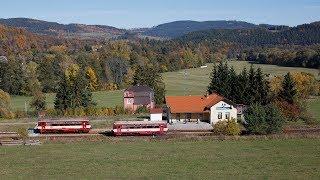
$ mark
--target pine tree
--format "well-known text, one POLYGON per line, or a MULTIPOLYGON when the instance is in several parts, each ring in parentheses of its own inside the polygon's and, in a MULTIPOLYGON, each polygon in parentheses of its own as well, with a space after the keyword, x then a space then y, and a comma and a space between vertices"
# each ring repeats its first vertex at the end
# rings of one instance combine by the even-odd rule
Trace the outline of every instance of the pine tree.
POLYGON ((287 73, 284 77, 284 79, 282 83, 282 88, 279 93, 279 98, 291 104, 294 104, 297 92, 296 89, 294 81, 290 73, 287 73))
POLYGON ((228 92, 229 90, 228 96, 226 97, 230 98, 228 99, 236 103, 238 103, 237 95, 241 93, 242 92, 238 92, 240 91, 239 85, 238 76, 235 71, 233 67, 232 66, 229 70, 229 72, 227 82, 229 88, 228 92))
POLYGON ((89 87, 89 81, 86 77, 85 71, 81 70, 80 70, 75 66, 70 66, 70 68, 66 70, 66 72, 61 78, 60 85, 57 92, 55 102, 55 107, 56 109, 65 110, 68 108, 73 109, 81 107, 87 107, 96 105, 92 98, 92 93, 89 87))
POLYGON ((256 96, 258 87, 257 86, 255 78, 256 77, 255 75, 255 71, 253 67, 253 65, 251 65, 249 70, 248 77, 248 81, 249 83, 247 91, 248 89, 248 96, 246 98, 246 103, 244 103, 248 105, 253 103, 256 102, 256 96))
POLYGON ((240 74, 239 74, 237 79, 238 83, 238 90, 235 94, 236 103, 241 104, 245 104, 247 103, 247 99, 249 99, 249 84, 248 73, 245 67, 240 74))
POLYGON ((229 96, 231 91, 231 87, 228 83, 230 78, 230 72, 227 63, 220 62, 218 65, 219 66, 214 66, 214 68, 211 74, 211 80, 207 90, 209 94, 216 93, 217 93, 223 96, 227 97, 229 96))
POLYGON ((254 99, 255 101, 253 102, 262 103, 260 104, 265 105, 269 103, 269 94, 268 96, 270 89, 268 83, 265 79, 265 78, 260 67, 256 71, 255 76, 256 94, 254 94, 255 98, 254 99))
POLYGON ((209 85, 207 89, 207 92, 210 94, 217 92, 218 88, 219 90, 218 80, 218 76, 217 67, 215 64, 212 72, 211 75, 211 80, 209 85))
POLYGON ((68 85, 66 76, 63 74, 61 77, 61 79, 59 85, 59 89, 58 87, 54 103, 54 107, 55 109, 64 110, 70 107, 71 105, 71 92, 68 85))

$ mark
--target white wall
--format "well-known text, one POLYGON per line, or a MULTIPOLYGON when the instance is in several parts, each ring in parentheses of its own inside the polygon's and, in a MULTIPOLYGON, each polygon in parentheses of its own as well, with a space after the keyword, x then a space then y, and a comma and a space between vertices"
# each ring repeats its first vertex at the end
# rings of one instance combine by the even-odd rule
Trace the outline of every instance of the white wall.
POLYGON ((158 113, 156 114, 150 114, 150 120, 153 121, 161 121, 162 119, 162 113, 158 113))
POLYGON ((227 112, 231 113, 230 114, 230 119, 233 118, 237 119, 237 109, 233 106, 223 101, 220 101, 220 102, 216 104, 210 108, 211 113, 210 116, 210 122, 211 124, 215 124, 217 122, 221 120, 226 120, 225 117, 227 112), (222 114, 222 119, 218 119, 218 113, 221 112, 222 114), (230 108, 231 106, 231 110, 230 108))

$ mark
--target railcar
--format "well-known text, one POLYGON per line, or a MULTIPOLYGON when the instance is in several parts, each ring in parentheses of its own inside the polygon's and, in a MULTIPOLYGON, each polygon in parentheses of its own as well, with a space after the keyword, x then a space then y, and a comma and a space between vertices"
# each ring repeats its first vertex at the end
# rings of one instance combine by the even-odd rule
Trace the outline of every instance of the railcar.
POLYGON ((168 130, 167 123, 164 121, 118 121, 113 124, 113 133, 115 136, 130 135, 160 135, 165 134, 168 130))
POLYGON ((65 120, 59 119, 61 120, 43 119, 45 120, 39 120, 35 128, 38 132, 42 134, 47 133, 87 133, 90 131, 91 127, 89 120, 85 119, 71 119, 65 120))

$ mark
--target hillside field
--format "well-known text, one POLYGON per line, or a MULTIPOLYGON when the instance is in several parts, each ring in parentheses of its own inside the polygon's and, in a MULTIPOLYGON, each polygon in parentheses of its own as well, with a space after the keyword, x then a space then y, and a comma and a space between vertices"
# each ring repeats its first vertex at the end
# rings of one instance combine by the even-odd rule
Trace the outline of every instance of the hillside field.
MULTIPOLYGON (((213 64, 207 64, 208 68, 196 68, 171 72, 163 73, 163 77, 166 87, 167 95, 198 95, 205 94, 210 78, 210 74, 213 68, 213 64)), ((122 89, 117 91, 106 91, 94 92, 93 96, 99 107, 113 107, 117 105, 122 105, 122 89)), ((254 67, 261 67, 265 74, 270 74, 270 76, 280 75, 284 75, 288 72, 297 72, 301 71, 313 74, 319 79, 318 70, 314 69, 303 68, 293 67, 282 67, 274 65, 254 64, 254 67)), ((12 101, 14 109, 24 110, 25 104, 29 105, 30 97, 20 96, 13 96, 12 101)), ((238 73, 245 67, 249 69, 251 64, 249 62, 241 61, 229 61, 229 64, 233 66, 238 73)), ((53 107, 54 98, 54 94, 47 94, 47 103, 48 107, 53 107)), ((317 100, 312 107, 311 110, 318 114, 318 118, 320 112, 317 112, 317 103, 319 100, 317 100)))
POLYGON ((0 161, 1 166, 0 170, 0 174, 3 179, 28 179, 32 178, 41 179, 92 179, 213 179, 235 179, 271 179, 318 179, 320 176, 320 139, 247 140, 229 140, 225 141, 209 140, 186 141, 182 140, 169 140, 163 141, 159 140, 131 139, 123 140, 113 139, 97 142, 70 142, 66 143, 58 142, 49 142, 39 146, 21 146, 0 148, 0 152, 1 156, 0 161))

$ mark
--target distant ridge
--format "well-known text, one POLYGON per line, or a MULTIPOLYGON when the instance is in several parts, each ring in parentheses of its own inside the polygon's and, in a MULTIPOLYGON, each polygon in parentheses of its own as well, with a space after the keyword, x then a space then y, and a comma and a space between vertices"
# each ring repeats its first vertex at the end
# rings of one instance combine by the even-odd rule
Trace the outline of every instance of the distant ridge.
POLYGON ((177 37, 182 36, 191 32, 204 30, 215 29, 249 29, 258 27, 257 25, 250 23, 242 21, 228 21, 224 20, 216 21, 204 21, 202 22, 187 20, 185 21, 177 21, 161 24, 145 31, 143 34, 147 36, 152 36, 168 38, 173 38, 177 37))
POLYGON ((254 46, 277 45, 307 45, 320 44, 320 21, 307 24, 299 25, 295 27, 277 26, 272 26, 268 25, 268 28, 264 27, 267 25, 261 25, 257 28, 251 29, 213 29, 201 31, 192 32, 181 37, 176 39, 184 42, 188 42, 199 43, 204 41, 209 42, 216 42, 218 41, 223 42, 227 42, 239 44, 247 46, 254 46))
POLYGON ((6 26, 18 28, 22 28, 34 33, 46 35, 56 35, 67 37, 91 38, 110 38, 119 36, 125 33, 127 30, 115 28, 111 26, 99 25, 72 24, 62 24, 55 22, 50 22, 46 21, 27 18, 10 18, 8 19, 0 19, 0 24, 6 25, 6 26))

